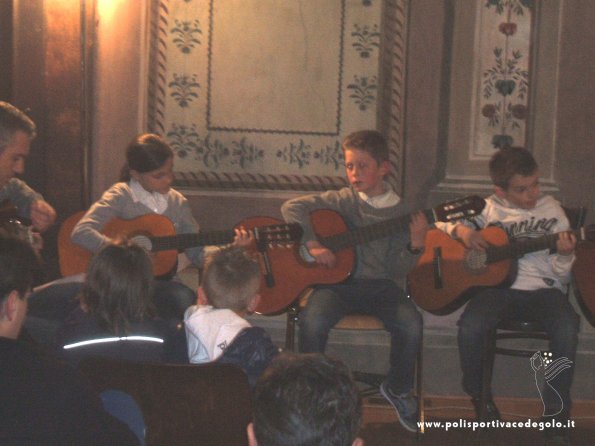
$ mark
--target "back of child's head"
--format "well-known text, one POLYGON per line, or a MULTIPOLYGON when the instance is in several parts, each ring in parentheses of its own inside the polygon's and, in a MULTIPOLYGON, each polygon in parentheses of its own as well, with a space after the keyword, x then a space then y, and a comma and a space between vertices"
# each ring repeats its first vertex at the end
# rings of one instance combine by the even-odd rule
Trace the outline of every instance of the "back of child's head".
POLYGON ((137 136, 129 144, 126 151, 126 164, 122 170, 121 181, 126 181, 130 180, 130 170, 134 170, 140 173, 146 173, 158 169, 163 166, 168 159, 174 156, 173 151, 166 141, 158 135, 149 133, 145 133, 137 136))
POLYGON ((266 446, 299 445, 351 445, 357 436, 361 423, 361 396, 346 366, 340 361, 321 354, 286 354, 277 357, 259 378, 254 394, 253 429, 258 444, 266 446))
POLYGON ((389 160, 389 153, 388 146, 384 137, 381 133, 375 130, 361 130, 349 134, 343 141, 342 147, 343 151, 350 150, 359 150, 367 153, 376 160, 378 164, 389 160))
POLYGON ((127 332, 130 323, 140 322, 155 315, 152 302, 153 288, 153 276, 151 262, 148 255, 144 249, 129 241, 122 241, 117 243, 107 245, 94 255, 89 266, 86 279, 81 298, 83 302, 102 328, 106 329, 115 334, 123 334, 127 332))
POLYGON ((252 299, 257 293, 260 280, 260 272, 258 262, 243 249, 238 247, 226 247, 215 252, 206 259, 203 277, 202 287, 210 304, 215 308, 223 308, 235 311, 243 311, 247 309, 252 299))
POLYGON ((515 175, 519 175, 525 177, 533 175, 537 171, 538 167, 533 155, 527 150, 521 147, 506 147, 497 151, 492 157, 489 163, 489 171, 493 184, 507 191, 511 179, 515 175))

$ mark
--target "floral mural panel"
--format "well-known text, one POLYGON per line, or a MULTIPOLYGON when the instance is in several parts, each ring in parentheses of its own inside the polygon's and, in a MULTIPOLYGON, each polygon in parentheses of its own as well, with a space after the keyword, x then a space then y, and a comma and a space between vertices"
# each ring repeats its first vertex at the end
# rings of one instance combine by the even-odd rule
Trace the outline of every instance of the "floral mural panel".
POLYGON ((474 122, 471 159, 489 157, 498 148, 514 145, 523 146, 526 141, 526 120, 528 112, 529 73, 531 28, 533 16, 531 0, 487 0, 478 11, 476 34, 478 64, 475 79, 476 109, 473 114, 474 122))
POLYGON ((165 135, 176 153, 175 167, 177 185, 182 186, 218 189, 226 188, 320 190, 345 184, 341 140, 350 131, 378 127, 380 62, 381 55, 380 32, 383 2, 379 0, 153 0, 151 18, 151 48, 149 78, 149 130, 165 135))

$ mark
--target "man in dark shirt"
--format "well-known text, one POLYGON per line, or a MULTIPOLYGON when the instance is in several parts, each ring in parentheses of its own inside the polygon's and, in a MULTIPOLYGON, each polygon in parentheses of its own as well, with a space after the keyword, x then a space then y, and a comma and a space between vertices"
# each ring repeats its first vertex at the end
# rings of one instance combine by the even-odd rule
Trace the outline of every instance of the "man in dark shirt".
POLYGON ((27 312, 27 300, 36 272, 39 268, 37 256, 27 243, 0 232, 0 430, 0 445, 67 444, 104 445, 108 444, 129 445, 139 445, 138 440, 126 425, 109 415, 103 408, 100 398, 80 374, 54 359, 39 352, 25 341, 18 338, 27 312))

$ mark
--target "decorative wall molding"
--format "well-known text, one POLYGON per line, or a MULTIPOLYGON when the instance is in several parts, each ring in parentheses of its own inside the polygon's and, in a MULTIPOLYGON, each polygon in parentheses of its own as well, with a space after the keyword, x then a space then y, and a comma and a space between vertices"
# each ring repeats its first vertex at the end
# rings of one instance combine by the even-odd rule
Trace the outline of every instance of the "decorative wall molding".
POLYGON ((506 145, 524 146, 533 153, 540 167, 542 190, 549 193, 559 193, 559 186, 554 177, 556 104, 559 51, 559 23, 563 2, 516 0, 495 0, 487 2, 468 2, 464 0, 455 0, 451 70, 448 139, 444 148, 446 162, 444 179, 431 191, 435 196, 463 190, 470 193, 488 192, 493 189, 488 172, 488 162, 493 152, 506 145))
POLYGON ((330 1, 308 0, 279 6, 276 0, 152 0, 151 7, 148 113, 149 130, 165 135, 176 153, 176 185, 187 188, 315 191, 345 186, 341 141, 347 133, 364 128, 377 128, 384 132, 390 144, 390 159, 393 169, 388 181, 400 192, 402 180, 403 111, 407 10, 408 0, 338 0, 330 1))

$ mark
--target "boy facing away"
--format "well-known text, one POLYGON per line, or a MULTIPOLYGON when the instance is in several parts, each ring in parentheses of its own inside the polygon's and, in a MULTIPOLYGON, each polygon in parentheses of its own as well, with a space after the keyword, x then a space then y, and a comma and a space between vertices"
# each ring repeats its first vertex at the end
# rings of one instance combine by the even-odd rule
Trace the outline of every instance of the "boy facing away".
MULTIPOLYGON (((315 287, 305 308, 300 315, 299 348, 302 353, 324 352, 330 329, 345 315, 354 313, 371 315, 380 319, 391 336, 390 367, 387 377, 381 386, 380 391, 398 413, 401 424, 409 431, 416 432, 418 416, 417 401, 412 394, 416 356, 419 348, 422 329, 422 316, 400 286, 409 270, 415 265, 424 247, 428 223, 423 213, 412 214, 409 233, 399 233, 357 246, 356 265, 349 279, 342 283, 315 287)), ((332 268, 335 263, 335 254, 317 241, 309 219, 310 213, 318 209, 329 209, 339 212, 349 227, 362 227, 409 213, 409 208, 383 179, 390 169, 388 148, 384 137, 375 130, 364 130, 350 134, 343 142, 346 175, 350 185, 339 190, 292 199, 283 204, 281 211, 286 221, 299 223, 304 229, 303 241, 316 262, 322 266, 332 268)))
MULTIPOLYGON (((474 295, 465 309, 458 323, 459 327, 458 340, 463 378, 463 388, 472 398, 478 417, 481 409, 479 405, 482 372, 481 353, 486 334, 495 328, 499 321, 504 318, 536 320, 540 321, 550 338, 551 359, 566 358, 574 363, 575 358, 579 320, 566 295, 572 265, 575 259, 574 252, 576 238, 568 232, 569 222, 559 202, 550 196, 540 194, 538 165, 529 151, 519 147, 503 148, 495 153, 488 164, 494 188, 494 194, 486 199, 486 206, 474 222, 481 228, 494 224, 505 230, 511 240, 542 237, 548 234, 559 233, 555 252, 544 250, 527 254, 518 260, 518 272, 514 283, 508 288, 483 288, 474 295)), ((568 420, 570 409, 570 391, 574 365, 559 374, 546 388, 544 395, 545 414, 555 414, 558 421, 568 420), (557 389, 562 400, 556 395, 553 389, 557 389)), ((452 236, 460 239, 468 248, 484 250, 488 245, 480 231, 474 230, 469 222, 452 224, 435 224, 452 236)), ((500 415, 491 398, 487 403, 486 412, 489 419, 498 419, 500 415)))
POLYGON ((188 355, 191 363, 203 363, 215 361, 237 364, 247 373, 251 386, 255 385, 256 380, 268 365, 270 361, 278 352, 265 330, 260 327, 253 327, 244 317, 256 308, 260 298, 258 291, 260 280, 260 270, 257 261, 250 257, 246 251, 238 247, 227 247, 216 251, 206 259, 202 285, 198 291, 198 302, 186 310, 184 319, 188 345, 188 355))

